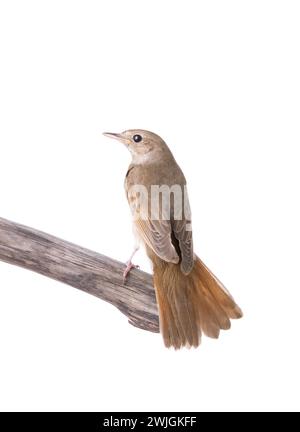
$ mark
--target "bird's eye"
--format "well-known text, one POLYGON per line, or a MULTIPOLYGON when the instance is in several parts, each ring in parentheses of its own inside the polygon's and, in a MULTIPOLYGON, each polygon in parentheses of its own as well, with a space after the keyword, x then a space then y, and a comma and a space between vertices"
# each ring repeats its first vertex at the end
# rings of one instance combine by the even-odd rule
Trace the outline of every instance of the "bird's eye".
POLYGON ((138 134, 137 134, 133 136, 133 140, 137 143, 141 141, 142 141, 142 136, 138 134))

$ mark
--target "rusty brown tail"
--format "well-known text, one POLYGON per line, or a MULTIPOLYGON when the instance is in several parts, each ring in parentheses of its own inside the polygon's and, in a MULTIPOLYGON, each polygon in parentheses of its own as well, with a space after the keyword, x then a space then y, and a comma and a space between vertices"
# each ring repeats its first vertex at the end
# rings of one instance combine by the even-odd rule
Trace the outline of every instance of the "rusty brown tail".
POLYGON ((222 284, 197 256, 194 267, 190 274, 187 275, 183 274, 178 264, 167 263, 151 252, 149 255, 153 263, 154 278, 154 282, 159 309, 160 321, 160 327, 163 337, 165 345, 177 349, 184 346, 192 346, 196 347, 200 344, 202 333, 212 338, 218 338, 221 329, 227 330, 231 327, 230 319, 236 319, 242 317, 242 312, 228 292, 222 284))

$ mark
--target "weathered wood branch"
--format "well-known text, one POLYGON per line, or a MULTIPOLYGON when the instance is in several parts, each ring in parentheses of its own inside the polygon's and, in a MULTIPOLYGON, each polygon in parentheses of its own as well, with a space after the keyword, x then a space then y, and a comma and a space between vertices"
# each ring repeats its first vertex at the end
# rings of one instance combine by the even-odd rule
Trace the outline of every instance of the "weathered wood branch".
POLYGON ((0 260, 15 265, 31 270, 79 289, 95 296, 114 305, 129 318, 129 323, 142 329, 154 332, 159 332, 157 305, 151 275, 136 269, 131 271, 124 286, 122 275, 124 268, 124 264, 102 255, 36 230, 0 218, 0 260))

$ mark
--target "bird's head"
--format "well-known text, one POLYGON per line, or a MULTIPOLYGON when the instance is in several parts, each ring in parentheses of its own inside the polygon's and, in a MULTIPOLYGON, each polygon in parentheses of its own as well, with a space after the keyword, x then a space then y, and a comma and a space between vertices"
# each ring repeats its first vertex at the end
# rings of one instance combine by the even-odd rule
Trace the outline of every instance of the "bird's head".
POLYGON ((170 153, 169 149, 163 140, 159 136, 152 132, 144 130, 138 129, 134 129, 130 130, 127 130, 121 133, 104 133, 105 136, 116 139, 123 143, 128 149, 132 155, 133 161, 135 163, 145 163, 154 161, 159 159, 164 154, 170 153))

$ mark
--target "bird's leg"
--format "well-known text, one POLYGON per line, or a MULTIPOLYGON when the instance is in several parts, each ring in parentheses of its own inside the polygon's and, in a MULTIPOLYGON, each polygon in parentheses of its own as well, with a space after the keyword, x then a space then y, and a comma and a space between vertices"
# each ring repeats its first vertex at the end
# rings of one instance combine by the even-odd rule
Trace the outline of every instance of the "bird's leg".
POLYGON ((126 263, 126 267, 123 274, 123 282, 125 283, 128 273, 134 268, 139 268, 139 266, 132 263, 132 260, 136 252, 138 251, 139 247, 140 246, 135 246, 135 247, 129 259, 126 263))

